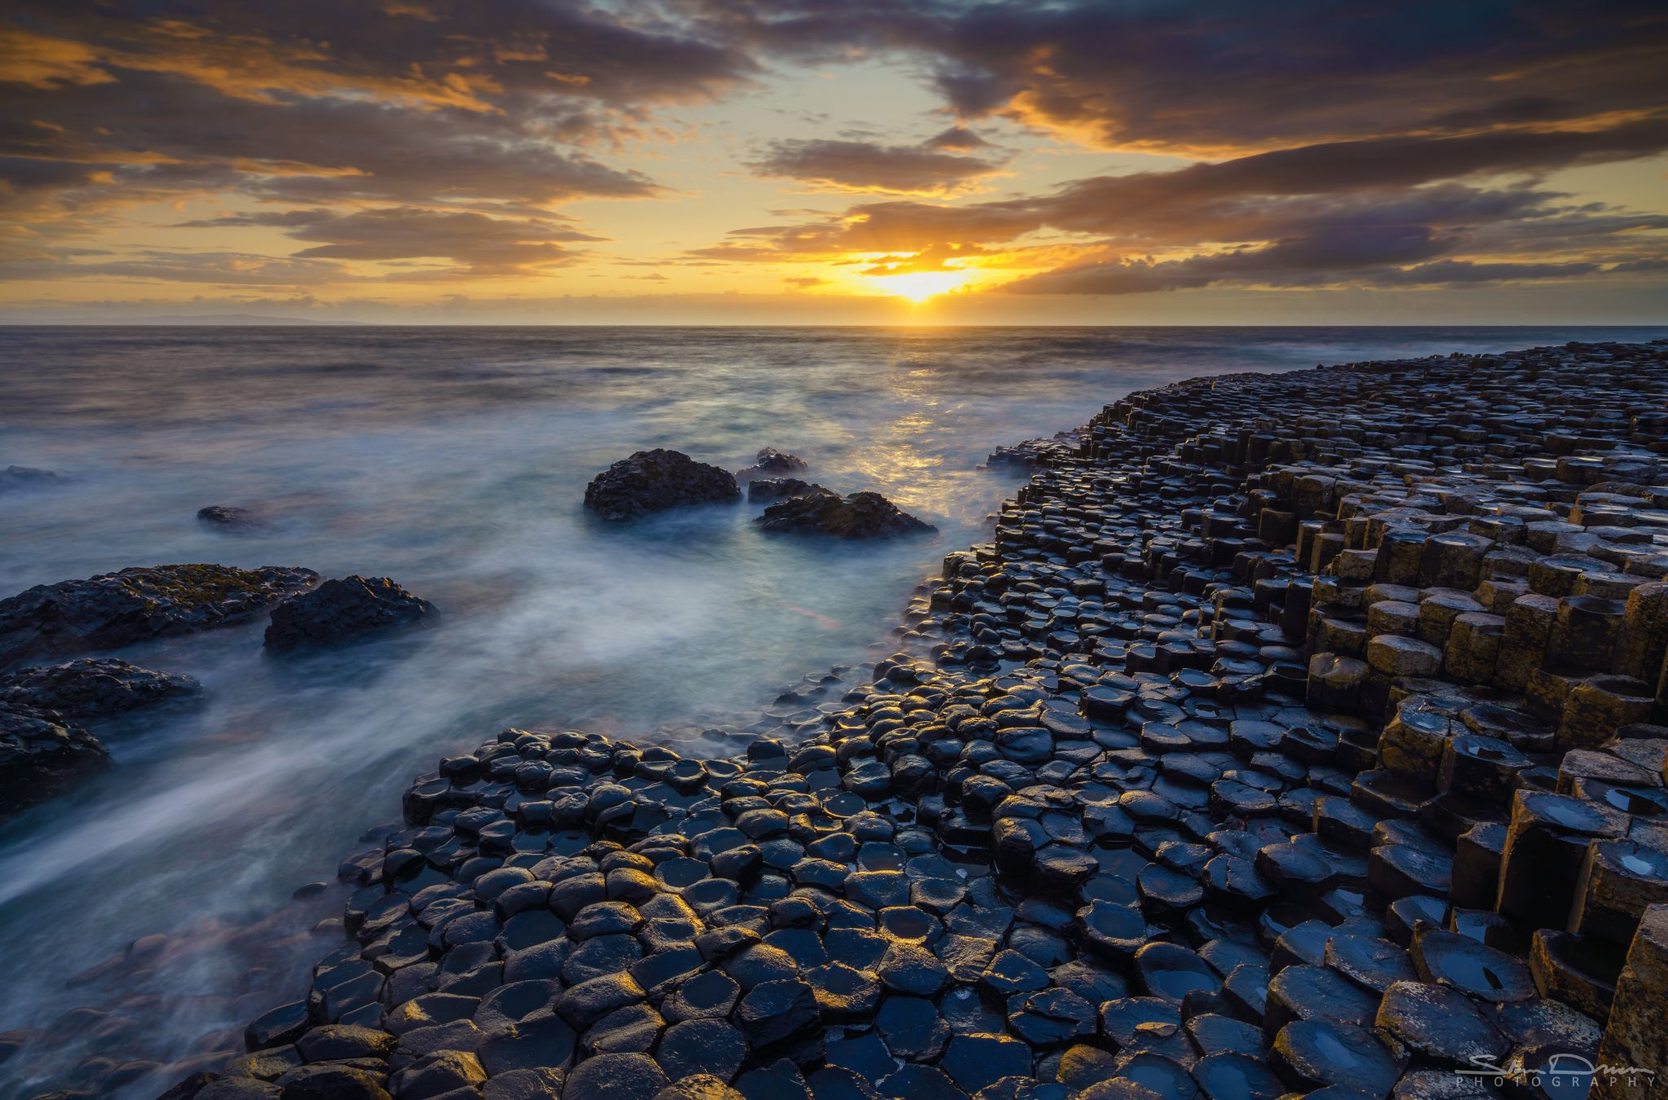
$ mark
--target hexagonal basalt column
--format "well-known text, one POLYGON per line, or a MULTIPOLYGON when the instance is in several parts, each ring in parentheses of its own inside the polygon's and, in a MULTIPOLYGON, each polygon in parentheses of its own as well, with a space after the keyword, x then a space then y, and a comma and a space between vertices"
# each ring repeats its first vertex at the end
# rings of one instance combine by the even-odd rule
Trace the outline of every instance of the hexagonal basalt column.
POLYGON ((1605 805, 1553 793, 1519 789, 1514 796, 1504 852, 1496 908, 1504 916, 1527 928, 1566 928, 1575 894, 1591 839, 1616 839, 1627 834, 1628 816, 1605 805))
POLYGON ((1624 676, 1600 675, 1574 684, 1565 699, 1558 724, 1558 746, 1564 749, 1594 747, 1608 741, 1621 727, 1648 721, 1654 708, 1654 700, 1648 685, 1624 676))
POLYGON ((1597 1061, 1601 1071, 1595 1077, 1589 1100, 1650 1100, 1661 1097, 1668 1080, 1668 1014, 1663 1007, 1668 995, 1668 905, 1655 905, 1646 912, 1626 956, 1625 964, 1616 984, 1616 991, 1597 1061))

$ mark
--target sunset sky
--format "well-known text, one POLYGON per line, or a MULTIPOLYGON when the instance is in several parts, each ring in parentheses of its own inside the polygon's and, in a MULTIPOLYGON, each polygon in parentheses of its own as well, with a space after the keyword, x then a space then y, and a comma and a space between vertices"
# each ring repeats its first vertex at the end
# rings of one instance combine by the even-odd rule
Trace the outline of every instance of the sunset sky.
POLYGON ((1270 3, 633 0, 588 4, 532 0, 109 2, 10 0, 0 18, 0 203, 4 203, 0 321, 106 320, 223 314, 362 321, 532 323, 1503 323, 1668 321, 1668 6, 1657 2, 1270 3))

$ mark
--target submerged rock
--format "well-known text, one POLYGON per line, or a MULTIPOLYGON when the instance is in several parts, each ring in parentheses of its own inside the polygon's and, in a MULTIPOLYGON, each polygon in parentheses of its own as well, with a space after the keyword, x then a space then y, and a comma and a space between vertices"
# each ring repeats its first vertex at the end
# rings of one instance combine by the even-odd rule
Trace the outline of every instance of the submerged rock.
POLYGON ((122 660, 85 658, 63 664, 23 668, 0 680, 0 703, 54 711, 71 718, 90 718, 107 716, 197 693, 201 685, 192 677, 146 669, 122 660))
POLYGON ((586 488, 584 506, 607 520, 624 521, 679 506, 710 503, 730 503, 740 499, 740 491, 734 476, 721 468, 696 461, 678 451, 657 449, 637 452, 597 475, 586 488))
POLYGON ((435 606, 411 593, 390 579, 353 575, 346 578, 328 580, 314 590, 283 603, 274 609, 264 638, 267 649, 284 650, 342 642, 402 626, 413 625, 436 612, 435 606))
POLYGON ((51 487, 63 483, 65 479, 53 471, 16 465, 10 465, 0 472, 0 493, 14 490, 51 487))
POLYGON ((806 470, 808 466, 805 461, 791 454, 781 452, 771 447, 762 448, 756 455, 754 465, 738 471, 736 475, 739 480, 762 478, 773 478, 806 470))
POLYGON ((844 539, 862 539, 931 532, 936 528, 902 511, 877 492, 856 492, 843 497, 827 489, 813 486, 813 491, 770 506, 757 521, 765 531, 773 533, 821 534, 844 539))
POLYGON ((227 530, 241 531, 257 529, 266 526, 264 519, 257 513, 247 508, 224 505, 211 505, 198 510, 196 516, 199 521, 209 526, 227 530))
POLYGON ((106 768, 110 761, 99 741, 81 728, 68 724, 58 713, 0 701, 0 822, 32 805, 50 799, 79 780, 106 768))
POLYGON ((250 570, 214 564, 180 564, 131 568, 86 579, 36 586, 0 602, 0 669, 32 660, 119 647, 153 638, 183 634, 244 621, 276 603, 317 583, 318 574, 303 568, 268 566, 250 570))
POLYGON ((763 478, 750 482, 748 489, 748 500, 752 502, 778 500, 800 496, 815 491, 826 491, 824 487, 795 478, 763 478))

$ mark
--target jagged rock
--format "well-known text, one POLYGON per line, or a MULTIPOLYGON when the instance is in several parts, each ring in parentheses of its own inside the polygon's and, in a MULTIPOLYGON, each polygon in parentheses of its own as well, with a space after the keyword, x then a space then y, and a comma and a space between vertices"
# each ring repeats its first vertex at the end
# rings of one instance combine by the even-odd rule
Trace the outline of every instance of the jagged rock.
POLYGON ((825 491, 824 487, 795 478, 762 478, 751 481, 748 487, 747 495, 749 502, 772 501, 801 496, 814 491, 825 491))
POLYGON ((50 799, 78 781, 107 767, 110 761, 102 745, 88 732, 65 722, 57 713, 0 702, 0 821, 4 821, 29 806, 50 799))
POLYGON ((782 452, 770 447, 760 449, 755 458, 755 465, 737 471, 736 476, 738 480, 774 478, 807 470, 809 465, 796 456, 782 452))
POLYGON ((184 564, 131 568, 86 579, 37 586, 0 602, 0 668, 12 667, 31 660, 120 647, 153 638, 183 634, 246 621, 277 602, 316 585, 319 575, 308 569, 271 566, 248 570, 212 564, 184 564))
POLYGON ((625 521, 679 506, 714 503, 729 503, 739 500, 741 495, 735 477, 722 468, 698 462, 677 451, 656 449, 638 452, 614 464, 594 478, 586 488, 584 506, 606 520, 625 521))
POLYGON ((64 717, 85 719, 103 717, 196 694, 201 685, 192 677, 146 669, 118 659, 84 658, 58 665, 28 667, 0 676, 0 703, 57 712, 64 717))
POLYGON ((821 534, 843 539, 864 539, 933 532, 936 528, 902 511, 877 492, 858 492, 842 497, 826 489, 818 489, 772 505, 756 521, 765 532, 776 533, 821 534))
POLYGON ((436 610, 428 601, 420 599, 388 578, 352 576, 328 580, 312 591, 282 603, 274 609, 264 638, 267 649, 282 651, 345 642, 398 627, 415 625, 434 615, 436 610))

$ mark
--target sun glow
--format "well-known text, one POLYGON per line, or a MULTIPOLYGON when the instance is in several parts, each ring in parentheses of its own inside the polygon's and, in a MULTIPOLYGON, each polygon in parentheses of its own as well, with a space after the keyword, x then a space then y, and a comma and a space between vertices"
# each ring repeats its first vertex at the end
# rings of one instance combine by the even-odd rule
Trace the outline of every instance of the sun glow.
POLYGON ((967 283, 972 273, 964 270, 945 270, 892 275, 871 276, 886 292, 916 302, 922 302, 929 298, 955 290, 967 283))

